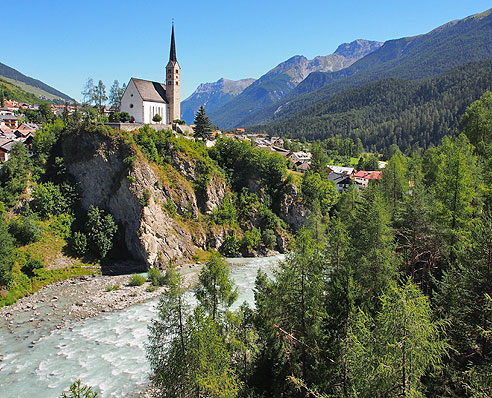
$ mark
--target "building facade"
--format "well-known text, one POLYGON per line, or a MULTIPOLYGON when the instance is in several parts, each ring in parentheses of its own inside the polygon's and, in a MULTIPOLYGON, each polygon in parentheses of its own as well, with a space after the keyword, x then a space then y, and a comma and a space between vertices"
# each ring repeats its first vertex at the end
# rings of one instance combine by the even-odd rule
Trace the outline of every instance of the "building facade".
POLYGON ((172 26, 170 56, 169 61, 166 67, 166 79, 165 83, 154 82, 142 79, 131 78, 123 95, 121 102, 120 111, 128 113, 134 122, 148 124, 156 123, 163 124, 171 124, 173 120, 180 119, 180 80, 181 70, 176 55, 176 51, 174 31, 174 25, 172 26), (156 115, 160 116, 161 121, 157 122, 152 121, 156 115))

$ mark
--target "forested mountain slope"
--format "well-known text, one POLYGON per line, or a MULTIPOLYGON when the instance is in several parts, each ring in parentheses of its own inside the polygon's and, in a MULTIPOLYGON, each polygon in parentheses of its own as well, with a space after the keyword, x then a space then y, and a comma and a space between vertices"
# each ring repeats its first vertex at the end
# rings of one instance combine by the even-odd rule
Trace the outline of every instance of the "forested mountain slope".
POLYGON ((366 147, 375 146, 379 151, 392 144, 396 144, 403 150, 418 146, 426 148, 430 145, 437 145, 443 136, 454 131, 467 106, 480 97, 484 91, 492 90, 492 60, 467 63, 431 79, 420 81, 396 79, 386 79, 342 92, 328 100, 313 105, 285 121, 257 127, 251 130, 265 131, 273 135, 285 135, 310 139, 321 139, 338 135, 355 139, 360 138, 366 147))
POLYGON ((387 41, 382 47, 366 56, 347 68, 333 73, 311 73, 306 79, 287 95, 275 104, 236 122, 245 125, 262 124, 267 122, 289 118, 311 105, 328 99, 342 91, 385 78, 394 78, 414 80, 433 77, 450 69, 468 62, 492 58, 492 9, 485 12, 457 21, 450 22, 426 34, 387 41))

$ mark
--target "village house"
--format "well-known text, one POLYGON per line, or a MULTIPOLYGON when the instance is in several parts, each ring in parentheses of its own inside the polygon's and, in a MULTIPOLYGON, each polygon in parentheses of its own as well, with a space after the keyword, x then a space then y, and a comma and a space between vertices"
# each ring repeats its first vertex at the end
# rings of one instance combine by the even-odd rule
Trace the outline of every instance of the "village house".
POLYGON ((341 193, 345 192, 354 182, 351 178, 350 175, 345 174, 347 173, 341 173, 333 172, 328 175, 328 180, 333 181, 335 184, 338 192, 341 193))
POLYGON ((357 184, 359 189, 363 189, 367 187, 371 181, 377 181, 381 179, 382 177, 382 172, 380 171, 366 171, 362 170, 355 173, 353 177, 357 184))
POLYGON ((0 114, 0 125, 3 125, 13 129, 17 128, 18 119, 17 116, 15 116, 11 114, 0 114))
POLYGON ((300 151, 296 152, 292 152, 290 156, 290 159, 296 164, 301 164, 307 162, 309 162, 311 160, 312 154, 308 152, 300 151))
POLYGON ((340 174, 344 174, 349 176, 353 176, 355 173, 355 169, 352 167, 344 167, 340 166, 328 165, 327 167, 327 171, 329 175, 333 173, 340 174))

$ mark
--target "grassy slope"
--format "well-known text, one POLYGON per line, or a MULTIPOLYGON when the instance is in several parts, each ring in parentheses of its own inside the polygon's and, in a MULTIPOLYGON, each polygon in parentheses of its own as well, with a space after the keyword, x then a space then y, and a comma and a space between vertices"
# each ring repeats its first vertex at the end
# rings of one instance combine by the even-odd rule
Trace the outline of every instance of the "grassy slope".
POLYGON ((78 259, 63 254, 67 245, 66 240, 56 235, 49 227, 50 221, 42 222, 43 232, 41 238, 38 242, 20 247, 16 251, 16 258, 14 266, 12 270, 12 279, 9 290, 0 290, 0 307, 11 304, 28 294, 32 294, 48 284, 73 277, 79 275, 87 275, 100 272, 99 264, 94 264, 86 263, 78 259), (36 270, 33 278, 29 278, 20 271, 28 256, 42 261, 45 265, 44 269, 36 270))
MULTIPOLYGON (((65 101, 60 97, 49 93, 40 88, 32 86, 26 83, 9 78, 4 76, 0 76, 0 79, 13 85, 19 88, 23 91, 34 95, 37 97, 45 96, 48 100, 58 100, 65 101)), ((39 103, 39 98, 38 101, 39 103)))
POLYGON ((33 94, 26 91, 11 83, 6 81, 2 77, 0 80, 0 98, 5 97, 6 99, 29 103, 33 104, 43 102, 40 98, 33 94))

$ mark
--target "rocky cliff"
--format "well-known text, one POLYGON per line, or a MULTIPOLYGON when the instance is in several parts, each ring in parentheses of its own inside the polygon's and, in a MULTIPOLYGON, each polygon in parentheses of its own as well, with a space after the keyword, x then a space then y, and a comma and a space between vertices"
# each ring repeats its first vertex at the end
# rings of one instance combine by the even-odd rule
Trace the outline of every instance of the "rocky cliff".
POLYGON ((226 234, 226 227, 211 225, 202 219, 202 213, 210 212, 222 202, 227 191, 225 179, 219 174, 213 172, 198 198, 194 188, 197 183, 196 166, 193 159, 188 159, 177 151, 172 152, 172 164, 157 165, 146 160, 137 148, 125 142, 124 138, 117 132, 109 132, 102 128, 94 132, 80 131, 67 136, 63 141, 62 147, 67 169, 78 183, 81 205, 86 210, 92 205, 105 209, 112 214, 119 226, 119 234, 129 252, 134 259, 146 265, 163 268, 171 261, 181 262, 191 258, 200 249, 220 246, 226 234))

